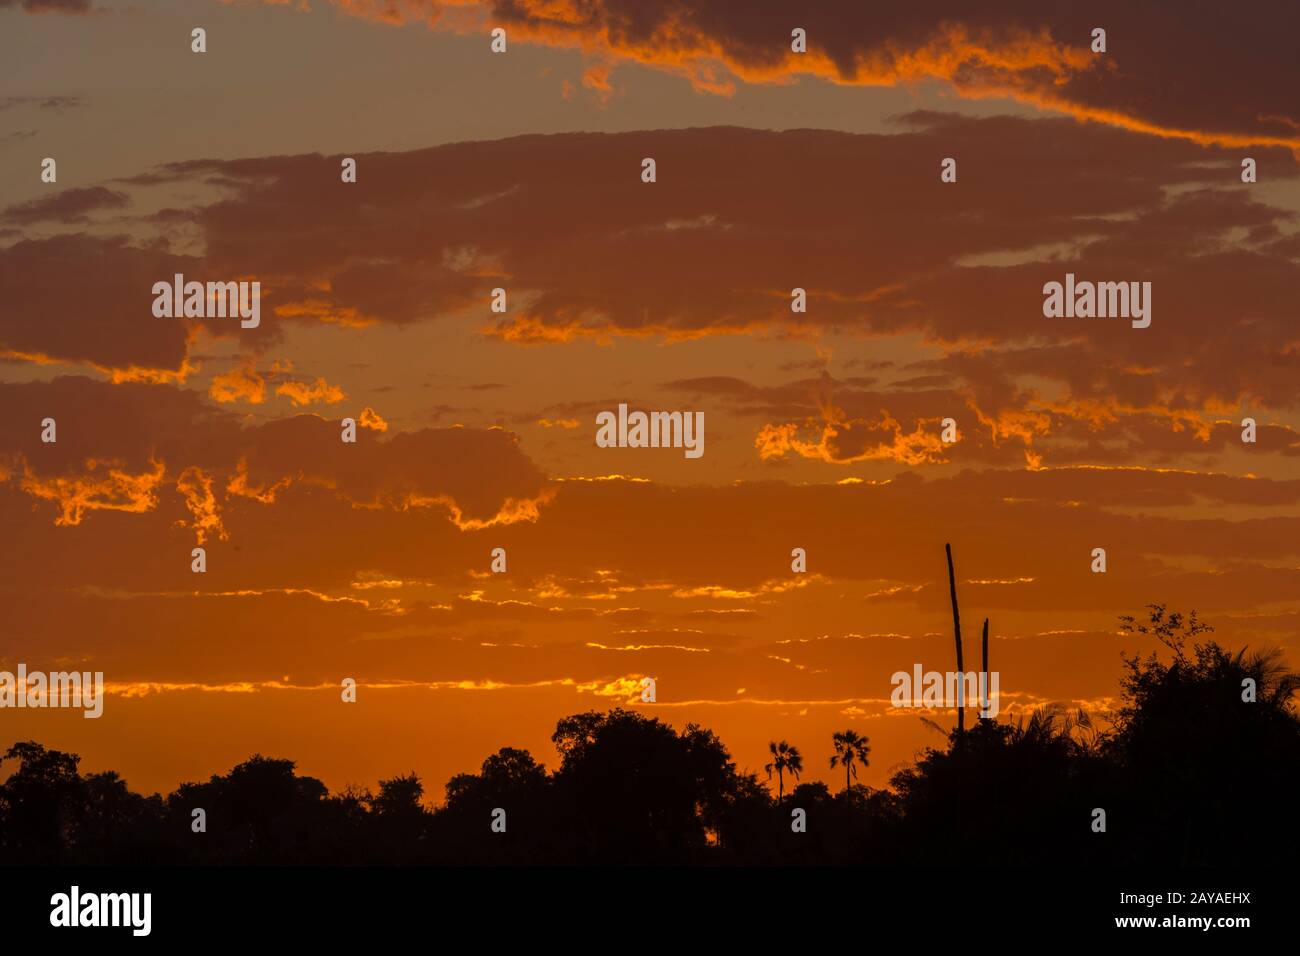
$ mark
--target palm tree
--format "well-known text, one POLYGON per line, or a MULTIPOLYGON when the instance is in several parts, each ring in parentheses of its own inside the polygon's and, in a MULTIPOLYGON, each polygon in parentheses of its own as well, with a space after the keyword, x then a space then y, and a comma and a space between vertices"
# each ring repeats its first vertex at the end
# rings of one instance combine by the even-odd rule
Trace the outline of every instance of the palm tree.
POLYGON ((869 765, 868 756, 870 752, 869 739, 850 729, 845 731, 834 733, 832 738, 835 753, 830 759, 830 766, 833 770, 838 765, 842 765, 846 772, 846 790, 851 786, 851 779, 855 779, 857 773, 856 764, 860 763, 864 767, 869 765))
POLYGON ((769 780, 774 770, 778 776, 779 786, 778 800, 783 799, 783 773, 789 770, 797 781, 802 769, 802 757, 797 747, 793 746, 783 740, 778 742, 769 742, 769 750, 773 757, 773 761, 764 766, 769 780))

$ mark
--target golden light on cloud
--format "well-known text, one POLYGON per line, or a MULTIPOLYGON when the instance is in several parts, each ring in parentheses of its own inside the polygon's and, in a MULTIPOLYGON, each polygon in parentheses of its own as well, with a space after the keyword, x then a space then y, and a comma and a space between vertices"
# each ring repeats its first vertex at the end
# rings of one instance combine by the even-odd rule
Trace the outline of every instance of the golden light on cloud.
POLYGON ((124 469, 119 462, 91 460, 85 461, 85 472, 81 475, 42 478, 35 475, 29 467, 25 468, 21 484, 22 490, 37 498, 55 503, 59 512, 54 524, 61 526, 79 525, 88 511, 111 510, 138 514, 154 510, 166 470, 163 461, 152 461, 150 470, 133 474, 124 469))

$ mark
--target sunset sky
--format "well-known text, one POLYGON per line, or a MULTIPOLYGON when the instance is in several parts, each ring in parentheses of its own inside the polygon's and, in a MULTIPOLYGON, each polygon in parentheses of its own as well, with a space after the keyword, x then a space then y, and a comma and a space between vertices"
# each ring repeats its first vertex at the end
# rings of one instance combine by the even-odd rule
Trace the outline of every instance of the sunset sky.
POLYGON ((1116 634, 1116 618, 1153 601, 1200 613, 1226 645, 1279 645, 1300 666, 1300 96, 1297 4, 997 2, 817 3, 615 0, 191 0, 0 0, 0 670, 103 670, 110 693, 99 721, 72 710, 0 710, 0 749, 24 738, 83 754, 82 771, 114 769, 144 792, 222 772, 256 752, 290 758, 335 789, 416 770, 430 797, 503 745, 524 747, 554 770, 557 717, 621 704, 672 723, 712 727, 743 769, 761 772, 769 739, 799 746, 809 780, 844 781, 827 767, 832 732, 852 728, 871 738, 870 786, 942 737, 890 701, 892 672, 954 668, 944 543, 953 543, 969 669, 987 616, 1004 720, 1053 703, 1101 715, 1116 702, 1122 652, 1154 646, 1116 634), (596 447, 596 414, 619 407, 705 413, 705 453, 596 447), (152 285, 173 277, 262 282, 262 322, 154 317, 152 285), (1153 283, 1150 328, 1121 319, 1044 318, 1042 285, 1065 278, 1153 283), (339 441, 342 418, 361 420, 356 445, 339 441), (340 182, 341 158, 357 159, 357 183, 340 182), (792 288, 808 290, 807 313, 790 312, 792 288), (492 288, 507 289, 508 312, 490 312, 492 288), (657 679, 657 703, 639 701, 645 675, 657 679), (207 573, 190 572, 193 547, 207 549, 207 573), (939 181, 943 158, 957 159, 957 183, 939 181), (790 52, 793 28, 807 30, 808 53, 790 52), (808 573, 791 573, 794 547, 807 549, 808 573), (57 159, 57 184, 40 181, 43 158, 57 159), (940 441, 942 419, 956 419, 960 441, 940 441), (207 53, 191 53, 192 28, 207 30, 207 53), (489 572, 496 547, 507 549, 508 573, 489 572), (507 30, 507 53, 490 51, 492 28, 507 30), (1243 417, 1258 421, 1257 443, 1241 442, 1243 417), (43 418, 56 419, 58 443, 41 443, 43 418), (339 699, 345 677, 359 683, 357 704, 339 699), (657 182, 641 182, 642 158, 656 159, 657 182), (1090 51, 1094 27, 1107 30, 1107 52, 1090 51), (1243 158, 1257 161, 1258 182, 1242 183, 1243 158), (1090 571, 1096 547, 1107 549, 1107 573, 1090 571))

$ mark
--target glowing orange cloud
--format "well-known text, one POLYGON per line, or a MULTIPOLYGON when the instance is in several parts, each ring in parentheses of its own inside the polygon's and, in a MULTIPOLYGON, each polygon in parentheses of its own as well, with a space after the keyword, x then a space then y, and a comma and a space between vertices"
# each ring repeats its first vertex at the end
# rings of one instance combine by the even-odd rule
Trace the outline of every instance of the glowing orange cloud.
POLYGON ((386 432, 389 426, 387 422, 373 409, 367 406, 357 418, 357 424, 361 427, 381 432, 386 432))
POLYGON ((412 494, 407 497, 404 504, 408 507, 420 507, 441 506, 447 509, 451 521, 460 531, 471 531, 523 522, 535 523, 540 519, 542 506, 551 502, 558 491, 554 487, 545 488, 534 498, 518 498, 508 497, 495 515, 485 519, 467 518, 462 508, 454 499, 447 495, 431 497, 412 494))
MULTIPOLYGON (((1251 130, 1215 130, 1152 120, 1121 106, 1085 102, 1070 84, 1089 89, 1095 76, 1127 69, 1120 54, 1093 55, 1086 34, 1071 44, 1056 39, 1048 26, 1011 20, 1011 14, 985 13, 990 25, 972 23, 978 14, 957 5, 890 21, 900 35, 872 35, 855 42, 843 33, 828 44, 811 29, 806 53, 793 53, 786 34, 775 30, 771 42, 742 35, 743 4, 736 7, 736 19, 711 4, 685 2, 642 10, 611 0, 516 0, 508 5, 467 0, 329 0, 345 14, 399 26, 419 22, 431 29, 477 34, 497 26, 507 27, 511 40, 581 50, 598 61, 585 71, 581 81, 604 104, 614 93, 609 74, 620 59, 684 76, 697 91, 731 96, 738 80, 752 84, 785 83, 803 74, 843 85, 896 86, 931 80, 943 81, 965 98, 1010 98, 1041 108, 1137 132, 1219 146, 1280 146, 1300 152, 1300 136, 1251 130)), ((817 23, 825 30, 838 15, 833 8, 798 17, 793 5, 791 22, 817 23)), ((844 9, 845 30, 866 25, 856 10, 844 9)), ((1254 120, 1294 128, 1295 118, 1259 115, 1254 120)), ((1184 69, 1195 69, 1195 58, 1190 58, 1184 69)), ((1154 80, 1150 73, 1134 82, 1154 80)), ((574 86, 566 80, 566 97, 574 86)))
POLYGON ((842 464, 873 460, 890 460, 909 465, 936 464, 947 460, 938 429, 928 428, 920 421, 910 434, 903 432, 901 424, 885 411, 877 422, 848 418, 842 410, 831 407, 823 410, 823 420, 800 423, 768 424, 763 426, 754 442, 762 460, 779 459, 791 454, 801 457, 842 464), (854 433, 879 436, 879 440, 861 440, 854 433))
POLYGON ((625 328, 601 315, 589 311, 582 316, 565 319, 544 319, 534 316, 522 315, 479 330, 485 336, 497 338, 505 342, 527 345, 558 344, 587 339, 608 345, 615 337, 648 339, 661 338, 667 342, 681 342, 692 341, 716 335, 733 335, 754 334, 763 330, 768 323, 758 320, 747 322, 717 323, 704 328, 683 328, 663 323, 650 323, 633 329, 625 328))
POLYGON ((165 464, 160 461, 151 461, 152 469, 132 475, 115 462, 88 460, 86 464, 87 474, 79 476, 40 478, 25 467, 21 486, 23 490, 37 498, 56 502, 60 512, 55 524, 61 526, 74 526, 80 524, 86 512, 94 510, 111 510, 145 514, 157 505, 158 490, 165 474, 165 464))
MULTIPOLYGON (((282 383, 276 387, 276 394, 288 397, 295 407, 313 404, 335 404, 344 400, 346 396, 342 389, 329 384, 322 378, 318 377, 314 383, 291 381, 282 383)), ((359 423, 364 427, 372 427, 368 422, 374 419, 366 419, 366 412, 370 412, 378 420, 378 416, 371 410, 366 408, 359 423)))
POLYGON ((292 481, 288 476, 264 485, 253 485, 249 483, 247 458, 240 458, 235 473, 229 480, 226 487, 226 494, 250 498, 264 504, 274 503, 277 492, 290 485, 292 481))
POLYGON ((109 366, 84 360, 60 359, 41 352, 29 352, 0 348, 0 359, 27 362, 41 366, 84 365, 103 375, 114 384, 138 383, 145 384, 183 384, 189 375, 199 370, 199 366, 190 363, 188 359, 183 359, 178 369, 155 368, 133 365, 122 367, 109 366))
POLYGON ((266 381, 255 369, 252 365, 248 364, 219 375, 214 376, 210 384, 208 395, 215 401, 221 403, 231 403, 242 400, 254 405, 264 403, 266 393, 266 381))
POLYGON ((198 467, 192 466, 183 471, 178 477, 176 484, 194 518, 189 525, 196 533, 197 544, 202 545, 211 534, 223 540, 228 539, 228 535, 223 525, 212 489, 212 478, 208 476, 198 467))

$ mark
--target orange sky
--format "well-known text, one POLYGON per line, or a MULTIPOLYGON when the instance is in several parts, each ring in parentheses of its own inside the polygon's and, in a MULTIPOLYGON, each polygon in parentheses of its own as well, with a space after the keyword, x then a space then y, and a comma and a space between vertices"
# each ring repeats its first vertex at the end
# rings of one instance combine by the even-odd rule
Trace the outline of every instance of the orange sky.
POLYGON ((1035 706, 1110 707, 1126 648, 1114 620, 1154 600, 1201 614, 1227 643, 1298 645, 1300 199, 1293 43, 1295 8, 1208 29, 1198 3, 1167 17, 1103 3, 1079 19, 1050 21, 1013 2, 972 20, 956 4, 913 4, 888 15, 850 2, 755 9, 697 2, 487 5, 404 2, 211 3, 184 17, 162 3, 0 3, 0 163, 7 188, 0 212, 0 669, 102 669, 111 691, 101 720, 61 711, 0 711, 0 744, 33 737, 150 791, 222 771, 254 752, 289 757, 334 788, 417 770, 431 792, 506 744, 556 763, 548 737, 560 715, 619 704, 715 729, 744 769, 761 769, 768 739, 787 739, 804 750, 807 779, 827 779, 831 732, 852 727, 872 738, 871 786, 938 736, 913 713, 888 706, 893 671, 953 666, 944 543, 954 544, 969 667, 987 615, 1006 719, 1035 706), (262 323, 155 318, 151 286, 179 272, 192 279, 261 281, 262 323), (1041 287, 1070 271, 1081 279, 1152 282, 1153 322, 1043 318, 1041 287), (706 451, 596 448, 596 415, 619 407, 704 412, 706 451), (366 415, 355 446, 339 442, 339 419, 366 415), (809 54, 789 53, 791 27, 808 29, 809 54), (188 51, 194 25, 209 29, 209 53, 188 51), (487 32, 507 28, 508 53, 491 54, 487 32), (1094 25, 1108 27, 1108 53, 1087 48, 1094 25), (44 156, 58 158, 58 184, 38 178, 44 156), (940 183, 941 158, 958 159, 958 182, 940 183), (339 701, 343 677, 361 684, 356 705, 339 701), (341 157, 357 159, 358 182, 340 183, 341 157), (656 677, 658 702, 639 702, 644 675, 656 677), (1258 443, 1240 442, 1244 416, 1258 420, 1258 443), (1241 183, 1242 157, 1257 160, 1259 182, 1241 183), (808 289, 807 313, 790 312, 793 287, 808 289), (1090 573, 1094 547, 1108 550, 1107 574, 1090 573), (656 158, 657 183, 640 182, 641 158, 656 158), (939 441, 943 418, 958 422, 959 443, 939 441), (194 546, 207 549, 208 572, 190 573, 194 546), (793 547, 807 549, 808 573, 791 573, 793 547), (57 419, 58 443, 40 442, 43 418, 57 419), (494 287, 507 289, 507 313, 489 311, 494 287), (507 574, 488 570, 496 547, 508 553, 507 574))

